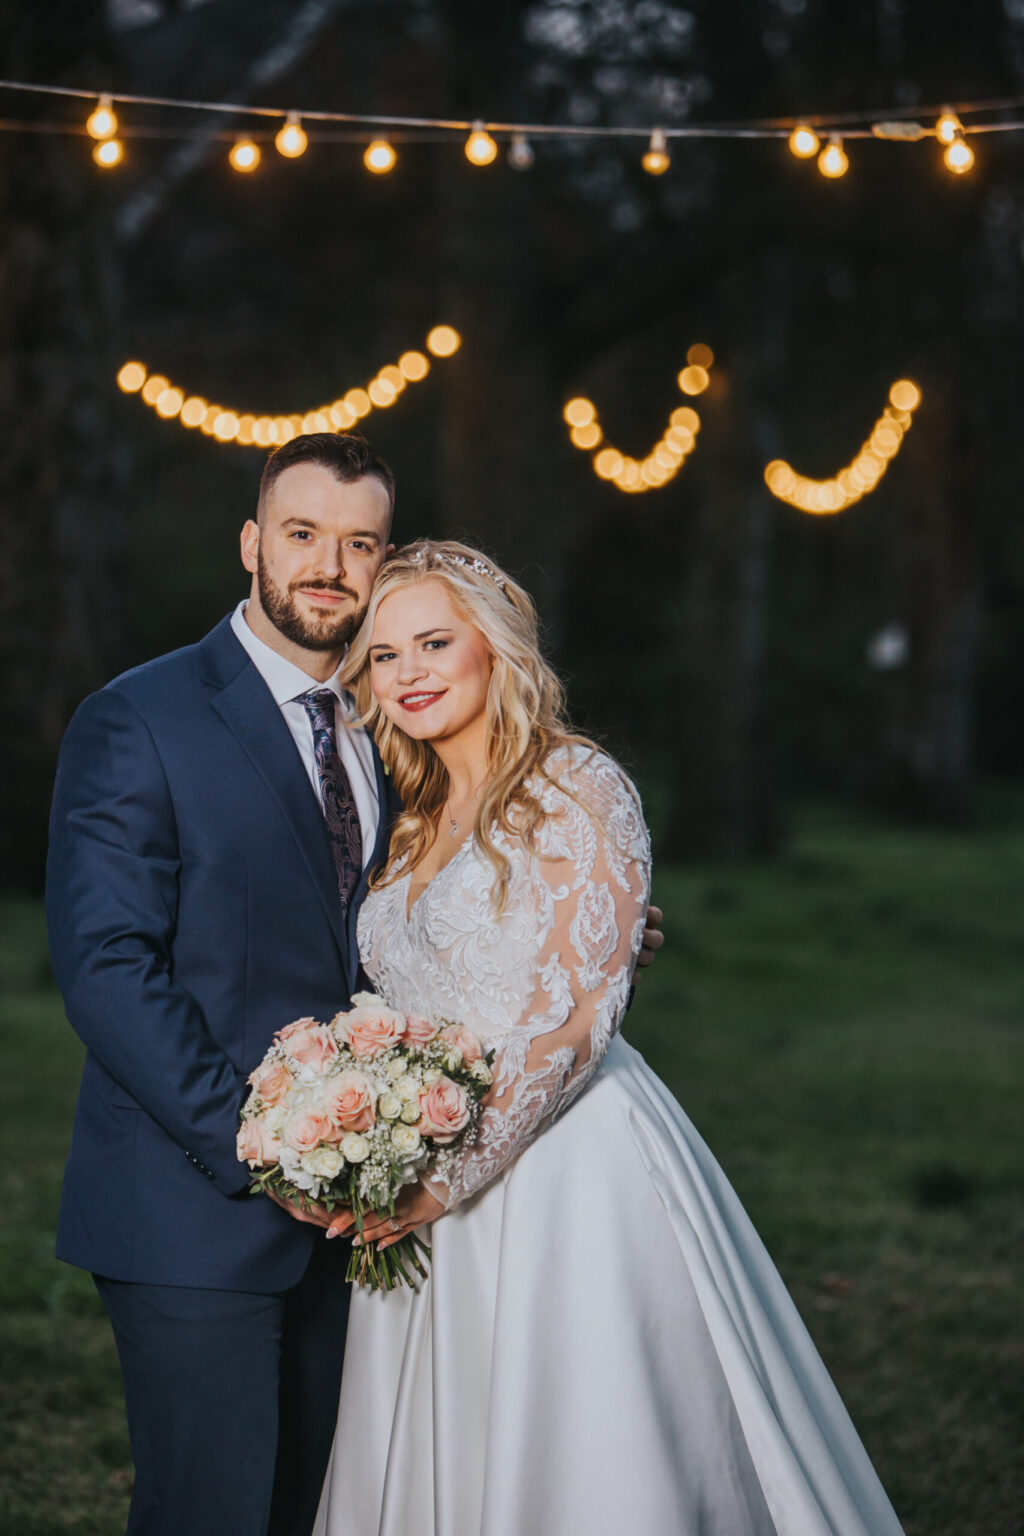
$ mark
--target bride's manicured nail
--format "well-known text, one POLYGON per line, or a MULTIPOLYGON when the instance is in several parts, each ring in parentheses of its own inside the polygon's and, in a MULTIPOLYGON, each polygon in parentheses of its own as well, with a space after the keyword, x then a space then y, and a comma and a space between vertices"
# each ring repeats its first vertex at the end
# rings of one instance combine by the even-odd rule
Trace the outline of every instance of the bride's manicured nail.
POLYGON ((326 1236, 328 1240, 338 1237, 340 1234, 340 1229, 328 1228, 326 1232, 326 1236))

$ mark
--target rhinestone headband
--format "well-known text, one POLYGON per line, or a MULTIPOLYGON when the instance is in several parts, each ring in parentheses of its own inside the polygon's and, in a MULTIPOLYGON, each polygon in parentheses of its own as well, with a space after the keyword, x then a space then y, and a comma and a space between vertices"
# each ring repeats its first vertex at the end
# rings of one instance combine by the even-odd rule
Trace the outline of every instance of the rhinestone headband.
POLYGON ((440 565, 457 566, 470 569, 492 580, 502 592, 506 592, 506 584, 503 578, 483 560, 476 558, 469 560, 464 556, 435 550, 429 552, 418 550, 409 558, 411 563, 421 566, 427 565, 428 561, 440 565))

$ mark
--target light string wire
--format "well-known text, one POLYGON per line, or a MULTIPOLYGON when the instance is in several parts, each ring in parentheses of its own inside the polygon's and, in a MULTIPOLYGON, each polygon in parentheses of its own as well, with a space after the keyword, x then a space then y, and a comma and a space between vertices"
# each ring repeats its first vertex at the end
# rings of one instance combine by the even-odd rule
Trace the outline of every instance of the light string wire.
MULTIPOLYGON (((699 139, 784 139, 801 123, 819 130, 842 129, 843 139, 878 138, 874 125, 933 117, 952 110, 958 117, 976 113, 1024 108, 1024 96, 880 109, 860 109, 834 114, 815 114, 720 124, 591 126, 502 121, 486 119, 453 119, 276 107, 175 98, 0 79, 0 90, 92 101, 101 96, 119 106, 145 106, 281 120, 296 118, 316 124, 337 124, 408 131, 427 130, 443 133, 464 133, 480 127, 492 133, 543 138, 589 139, 648 138, 657 130, 668 140, 699 139)), ((990 123, 962 123, 963 135, 1023 130, 1024 119, 990 123)), ((76 132, 76 126, 17 123, 33 132, 76 132)), ((133 136, 186 136, 137 129, 133 136)), ((936 137, 935 129, 922 127, 920 137, 936 137)), ((16 125, 7 122, 2 125, 6 132, 16 125)))

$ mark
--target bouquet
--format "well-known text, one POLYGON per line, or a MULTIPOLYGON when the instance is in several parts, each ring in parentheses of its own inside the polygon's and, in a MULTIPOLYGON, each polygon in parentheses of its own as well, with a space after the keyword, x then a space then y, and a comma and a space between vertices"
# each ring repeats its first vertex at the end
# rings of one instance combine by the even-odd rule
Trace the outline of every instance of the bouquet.
MULTIPOLYGON (((331 1211, 338 1207, 352 1211, 360 1235, 367 1213, 394 1216, 396 1197, 429 1170, 444 1176, 451 1159, 476 1135, 481 1101, 491 1083, 493 1054, 462 1024, 397 1012, 372 993, 354 995, 351 1011, 339 1013, 326 1024, 305 1016, 277 1032, 263 1061, 251 1075, 237 1139, 237 1155, 252 1171, 251 1194, 273 1191, 291 1201, 313 1200, 331 1211)), ((414 1233, 374 1253, 367 1244, 354 1247, 346 1278, 375 1289, 415 1283, 411 1273, 427 1274, 421 1256, 431 1251, 414 1233)))

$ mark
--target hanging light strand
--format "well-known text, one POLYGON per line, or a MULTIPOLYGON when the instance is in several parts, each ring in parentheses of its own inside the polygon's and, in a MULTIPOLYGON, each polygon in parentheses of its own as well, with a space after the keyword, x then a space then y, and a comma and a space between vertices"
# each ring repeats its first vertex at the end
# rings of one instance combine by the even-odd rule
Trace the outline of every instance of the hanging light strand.
MULTIPOLYGON (((410 384, 425 380, 432 366, 426 353, 415 349, 404 352, 395 364, 386 364, 365 387, 356 386, 334 401, 302 414, 256 415, 209 402, 205 397, 187 393, 161 374, 151 374, 143 363, 134 360, 126 362, 117 373, 117 385, 125 394, 136 394, 163 420, 178 420, 183 427, 195 429, 221 442, 264 448, 279 446, 302 433, 347 431, 374 409, 385 409, 392 405, 410 384)), ((426 351, 437 359, 453 356, 462 343, 458 332, 448 325, 434 326, 425 340, 426 351)))

